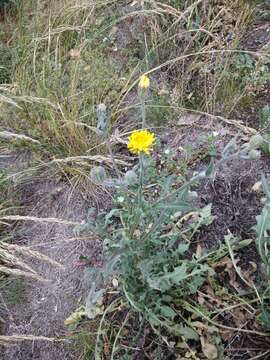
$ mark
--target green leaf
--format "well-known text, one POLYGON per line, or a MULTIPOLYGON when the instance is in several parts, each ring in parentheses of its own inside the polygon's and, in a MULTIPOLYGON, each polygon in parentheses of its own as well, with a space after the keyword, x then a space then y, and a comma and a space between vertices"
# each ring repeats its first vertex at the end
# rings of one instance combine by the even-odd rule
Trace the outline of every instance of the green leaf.
POLYGON ((196 293, 197 290, 201 287, 205 280, 205 278, 201 276, 197 275, 199 276, 194 276, 192 279, 187 285, 189 289, 192 294, 196 293))
POLYGON ((174 271, 165 273, 163 276, 149 277, 147 279, 149 286, 154 289, 162 291, 165 291, 171 288, 173 285, 178 284, 187 277, 186 267, 187 267, 186 263, 183 263, 182 265, 175 268, 174 271))
POLYGON ((175 331, 177 335, 182 336, 187 340, 195 340, 195 341, 199 340, 199 336, 197 332, 190 327, 181 325, 176 325, 175 327, 175 331))
POLYGON ((171 307, 164 305, 160 307, 160 311, 163 316, 168 318, 172 320, 177 314, 171 307))
POLYGON ((85 310, 85 314, 89 319, 93 319, 97 316, 102 314, 104 310, 104 308, 102 304, 103 302, 103 295, 105 291, 105 289, 101 289, 97 291, 96 290, 96 286, 95 281, 92 285, 92 286, 86 299, 85 310))
POLYGON ((265 131, 263 134, 264 143, 261 145, 261 149, 263 150, 265 154, 269 155, 270 153, 270 133, 269 131, 265 131))
POLYGON ((261 309, 262 307, 262 310, 261 319, 266 326, 270 328, 270 313, 268 309, 266 308, 265 304, 262 304, 261 309))
POLYGON ((112 274, 115 270, 117 267, 117 265, 120 260, 120 255, 118 255, 111 257, 106 263, 105 268, 103 274, 105 278, 112 275, 112 274))
POLYGON ((259 118, 260 122, 260 126, 261 128, 265 128, 268 127, 268 126, 270 122, 270 107, 269 105, 265 105, 267 106, 264 106, 262 110, 261 109, 259 118))
POLYGON ((209 177, 213 174, 214 170, 214 163, 210 163, 210 164, 206 170, 205 173, 206 176, 209 177))
POLYGON ((194 208, 190 203, 183 200, 179 200, 171 203, 161 203, 157 205, 158 210, 159 209, 163 209, 171 211, 180 211, 189 212, 194 210, 194 208))
POLYGON ((226 158, 230 155, 236 152, 238 148, 236 140, 237 140, 237 136, 235 137, 229 141, 229 143, 227 144, 222 152, 222 158, 226 158))
POLYGON ((268 199, 270 200, 270 187, 268 182, 264 174, 263 173, 261 177, 262 183, 262 184, 265 194, 266 194, 268 199))
POLYGON ((111 224, 112 221, 110 220, 114 217, 120 217, 120 210, 118 209, 112 209, 105 217, 105 222, 104 226, 106 227, 110 224, 111 224))
POLYGON ((256 217, 257 223, 255 227, 256 232, 259 239, 263 237, 265 231, 270 229, 270 212, 268 208, 266 207, 264 207, 262 211, 261 215, 260 215, 256 217))
POLYGON ((177 250, 178 253, 182 255, 189 250, 189 244, 187 244, 181 243, 183 244, 179 244, 177 250))
POLYGON ((213 222, 214 218, 211 213, 212 211, 212 204, 209 204, 203 208, 199 211, 199 221, 197 225, 196 224, 196 228, 198 228, 204 225, 204 226, 208 226, 209 225, 213 222))
POLYGON ((168 279, 174 283, 174 284, 178 284, 182 281, 188 276, 187 271, 187 265, 185 261, 181 266, 176 267, 173 272, 168 273, 161 277, 161 279, 168 279))
POLYGON ((162 185, 162 189, 164 190, 165 194, 168 194, 171 190, 172 189, 172 185, 176 177, 175 175, 169 175, 171 176, 167 176, 164 181, 162 185))

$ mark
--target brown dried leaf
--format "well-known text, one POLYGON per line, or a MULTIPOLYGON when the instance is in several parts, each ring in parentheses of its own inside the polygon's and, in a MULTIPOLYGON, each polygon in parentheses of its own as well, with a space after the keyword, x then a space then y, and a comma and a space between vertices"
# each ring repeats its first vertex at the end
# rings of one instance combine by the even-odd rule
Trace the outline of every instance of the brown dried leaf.
POLYGON ((205 323, 203 323, 199 321, 194 321, 193 323, 192 321, 192 326, 196 328, 196 330, 202 330, 206 332, 206 333, 211 335, 212 334, 218 331, 218 329, 214 326, 209 326, 205 323))
POLYGON ((220 332, 219 332, 221 337, 223 341, 228 341, 234 336, 234 332, 229 330, 220 330, 220 332))
POLYGON ((206 341, 204 337, 201 337, 200 339, 201 341, 202 351, 204 355, 205 355, 207 359, 212 360, 217 359, 218 355, 218 351, 215 345, 212 344, 206 341))
POLYGON ((181 126, 194 124, 196 122, 200 120, 201 116, 199 113, 199 115, 197 114, 191 113, 187 113, 183 115, 178 119, 177 125, 179 125, 181 126))
MULTIPOLYGON (((229 279, 230 286, 231 285, 240 295, 242 292, 241 285, 236 280, 236 274, 232 260, 228 257, 226 256, 220 261, 213 264, 213 268, 225 267, 225 271, 228 273, 230 281, 229 279)), ((235 263, 239 262, 239 260, 236 260, 235 263)))

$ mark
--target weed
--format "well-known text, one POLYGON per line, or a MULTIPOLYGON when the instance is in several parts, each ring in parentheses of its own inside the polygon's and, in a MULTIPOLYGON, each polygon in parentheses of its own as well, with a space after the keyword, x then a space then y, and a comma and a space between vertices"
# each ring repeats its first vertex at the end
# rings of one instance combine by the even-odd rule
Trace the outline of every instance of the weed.
MULTIPOLYGON (((207 169, 196 174, 189 180, 168 171, 173 160, 167 150, 160 162, 166 166, 159 168, 150 155, 155 143, 158 152, 158 145, 154 134, 144 129, 146 123, 145 110, 145 98, 149 85, 149 79, 143 75, 139 84, 139 94, 141 102, 142 130, 136 130, 129 136, 128 149, 139 158, 139 162, 123 176, 116 179, 108 178, 104 170, 100 167, 92 174, 95 182, 115 188, 115 194, 112 208, 109 212, 99 213, 82 226, 76 226, 76 233, 87 231, 97 234, 103 241, 104 266, 89 269, 88 273, 92 285, 85 304, 66 320, 67 325, 76 327, 84 316, 93 320, 102 315, 99 327, 95 350, 95 358, 99 357, 105 342, 100 339, 101 329, 106 315, 113 311, 115 305, 123 301, 133 312, 137 312, 160 337, 164 337, 167 344, 167 337, 174 336, 190 341, 201 341, 202 349, 206 346, 217 356, 224 354, 219 336, 201 337, 191 321, 191 314, 208 314, 204 317, 210 321, 211 314, 205 307, 193 305, 192 299, 208 281, 212 282, 215 272, 210 265, 213 253, 194 254, 191 249, 192 240, 202 227, 206 227, 212 223, 211 204, 201 209, 195 206, 197 195, 193 188, 204 178, 211 179, 214 175, 213 163, 207 169), (105 299, 108 293, 112 293, 113 287, 117 295, 104 309, 105 299)), ((220 163, 237 158, 258 158, 260 154, 258 149, 262 142, 255 137, 238 149, 235 138, 225 147, 220 163)), ((227 248, 238 275, 244 281, 242 274, 236 266, 233 250, 237 241, 229 236, 226 239, 227 248)), ((113 338, 115 345, 126 321, 113 338)), ((224 256, 220 250, 213 254, 219 258, 224 256)), ((117 352, 112 350, 112 358, 117 352)), ((107 128, 107 124, 102 127, 107 128)))
MULTIPOLYGON (((196 190, 201 180, 213 181, 215 173, 214 160, 218 168, 224 161, 239 159, 259 159, 261 149, 269 151, 269 107, 261 111, 261 135, 253 136, 248 143, 241 145, 233 138, 219 158, 214 134, 207 137, 196 153, 190 144, 185 149, 191 160, 182 161, 173 149, 164 149, 150 129, 173 126, 179 111, 196 110, 207 119, 217 114, 229 115, 237 105, 248 106, 258 90, 269 82, 269 58, 265 49, 260 52, 242 51, 241 40, 254 12, 254 1, 235 0, 215 1, 208 5, 199 0, 143 1, 101 1, 83 2, 61 9, 62 2, 51 2, 48 10, 46 1, 14 1, 13 12, 5 10, 6 22, 0 23, 1 33, 0 62, 1 138, 5 147, 29 148, 39 162, 35 169, 47 176, 43 169, 57 168, 65 177, 74 176, 77 184, 86 180, 105 191, 112 192, 112 207, 109 212, 90 209, 87 222, 57 219, 53 216, 41 218, 31 214, 26 216, 15 214, 4 174, 0 179, 0 223, 4 233, 10 222, 27 221, 75 226, 75 234, 94 232, 103 242, 104 263, 85 271, 92 284, 86 300, 65 322, 85 350, 84 359, 138 359, 144 356, 155 359, 170 359, 179 351, 185 358, 223 359, 235 333, 260 336, 266 335, 257 325, 262 323, 270 324, 267 303, 269 296, 268 282, 257 289, 241 269, 235 253, 251 243, 249 239, 239 239, 232 234, 227 235, 217 248, 206 251, 197 242, 198 234, 214 221, 211 203, 201 208, 198 204, 196 190), (257 312, 256 304, 261 301, 261 317, 254 328, 236 321, 239 310, 248 319, 257 312), (117 142, 128 147, 138 161, 114 154, 117 142), (190 165, 195 158, 199 160, 211 158, 209 168, 202 162, 199 173, 191 174, 190 165), (142 130, 132 132, 128 140, 125 135, 142 124, 142 130), (118 123, 126 134, 119 133, 118 123), (137 81, 142 72, 146 74, 137 81), (143 118, 137 115, 138 108, 143 118), (87 317, 90 321, 81 323, 87 317)), ((22 276, 41 281, 46 281, 20 257, 29 256, 60 267, 57 262, 26 247, 0 241, 0 269, 5 275, 22 276)), ((256 226, 258 251, 268 268, 268 200, 256 226)), ((8 285, 5 298, 12 306, 24 299, 24 286, 15 281, 8 285)), ((34 340, 32 336, 15 336, 9 341, 34 340)), ((86 266, 91 259, 86 253, 80 260, 86 266)), ((27 169, 30 181, 34 171, 27 169)), ((220 116, 228 124, 237 124, 220 116)))
POLYGON ((259 114, 259 123, 262 134, 264 141, 264 142, 261 147, 262 147, 262 149, 268 156, 270 152, 270 150, 269 152, 270 146, 269 148, 270 138, 270 133, 269 129, 270 121, 270 107, 269 105, 265 105, 261 110, 259 114))
POLYGON ((261 286, 260 291, 263 292, 261 306, 261 319, 268 328, 270 327, 270 313, 268 309, 267 302, 269 296, 270 286, 269 282, 270 280, 270 274, 269 251, 269 240, 268 231, 270 227, 270 214, 269 210, 270 196, 270 188, 267 180, 263 174, 262 179, 262 184, 266 197, 265 205, 260 215, 256 217, 257 222, 253 229, 256 231, 257 238, 256 241, 258 252, 265 267, 266 272, 267 276, 267 280, 263 281, 263 285, 261 286))

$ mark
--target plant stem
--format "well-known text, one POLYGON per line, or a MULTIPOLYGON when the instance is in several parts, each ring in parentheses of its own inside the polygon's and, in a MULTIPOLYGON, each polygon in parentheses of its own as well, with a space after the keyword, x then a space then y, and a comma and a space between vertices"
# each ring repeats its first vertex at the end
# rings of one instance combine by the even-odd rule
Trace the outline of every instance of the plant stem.
POLYGON ((143 154, 141 153, 140 152, 139 157, 140 170, 139 183, 139 203, 140 207, 142 207, 143 199, 143 177, 144 173, 143 158, 143 154))
POLYGON ((142 88, 142 90, 140 90, 141 109, 142 119, 142 129, 145 129, 146 127, 146 115, 145 98, 145 92, 142 88))
POLYGON ((106 137, 106 144, 112 161, 113 167, 116 172, 118 179, 121 179, 121 174, 115 161, 115 160, 112 149, 111 145, 108 134, 106 137))

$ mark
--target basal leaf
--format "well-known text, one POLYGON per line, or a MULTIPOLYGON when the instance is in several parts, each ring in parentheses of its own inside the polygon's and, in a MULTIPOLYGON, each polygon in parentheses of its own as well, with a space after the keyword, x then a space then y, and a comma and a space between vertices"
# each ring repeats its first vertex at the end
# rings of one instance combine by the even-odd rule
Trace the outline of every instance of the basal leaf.
POLYGON ((103 302, 103 295, 105 291, 105 289, 101 289, 96 291, 96 287, 95 283, 93 283, 88 295, 86 299, 85 310, 85 314, 89 319, 93 319, 97 316, 103 313, 104 309, 102 304, 103 302))
POLYGON ((189 250, 189 244, 181 243, 183 244, 179 244, 177 250, 177 252, 181 255, 182 255, 189 250))
POLYGON ((194 209, 194 205, 193 207, 190 203, 183 200, 178 200, 180 201, 177 201, 169 203, 162 203, 158 204, 157 208, 159 209, 163 209, 171 211, 182 211, 186 212, 193 211, 194 209))
POLYGON ((181 325, 176 325, 175 327, 175 331, 177 335, 182 336, 187 340, 193 340, 197 341, 199 338, 198 334, 195 330, 190 327, 181 325))
POLYGON ((172 320, 177 314, 171 307, 164 305, 160 307, 160 309, 161 315, 162 315, 172 320))

